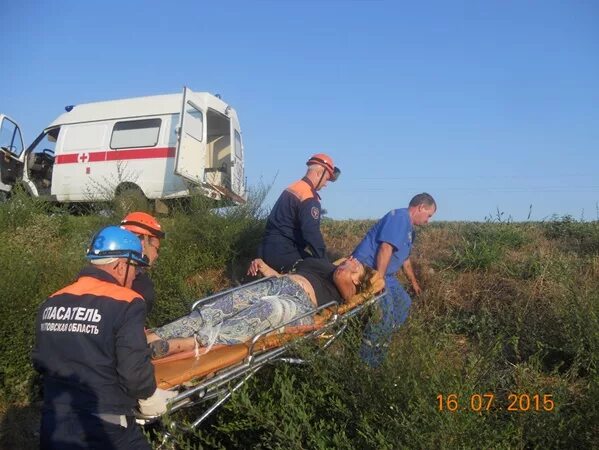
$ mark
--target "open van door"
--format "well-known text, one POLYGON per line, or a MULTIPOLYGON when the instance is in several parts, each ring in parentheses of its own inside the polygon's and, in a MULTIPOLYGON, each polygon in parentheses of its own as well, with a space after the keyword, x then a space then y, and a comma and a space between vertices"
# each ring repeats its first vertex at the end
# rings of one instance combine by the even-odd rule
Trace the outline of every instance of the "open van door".
POLYGON ((191 99, 193 92, 189 89, 185 87, 183 93, 183 99, 179 125, 175 166, 175 173, 197 184, 204 183, 204 176, 206 153, 206 141, 204 121, 205 117, 205 108, 201 105, 191 99))
POLYGON ((21 132, 16 122, 4 115, 0 114, 0 193, 6 193, 10 191, 15 183, 22 178, 24 164, 21 156, 24 150, 21 132))
POLYGON ((232 127, 234 142, 234 147, 231 153, 231 164, 232 168, 231 173, 231 191, 245 200, 244 158, 243 153, 243 148, 240 131, 233 126, 232 127))

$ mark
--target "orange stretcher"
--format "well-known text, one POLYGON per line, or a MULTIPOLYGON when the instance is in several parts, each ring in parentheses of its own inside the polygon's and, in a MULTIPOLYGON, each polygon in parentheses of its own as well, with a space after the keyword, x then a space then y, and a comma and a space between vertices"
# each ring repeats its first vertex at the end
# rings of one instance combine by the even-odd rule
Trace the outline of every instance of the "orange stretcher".
MULTIPOLYGON (((192 350, 153 360, 157 385, 163 389, 177 389, 180 393, 170 401, 167 414, 171 414, 181 409, 212 400, 213 402, 187 429, 192 429, 198 426, 252 376, 263 367, 276 361, 301 364, 303 359, 284 357, 291 346, 306 339, 319 338, 325 339, 320 349, 326 349, 346 328, 348 319, 380 299, 384 294, 384 280, 376 273, 371 282, 369 288, 339 306, 336 302, 331 302, 305 314, 278 328, 260 333, 244 343, 232 345, 213 345, 206 354, 192 350), (313 325, 293 326, 294 322, 308 316, 313 316, 313 325)), ((193 303, 191 311, 225 294, 248 286, 247 284, 214 295, 193 303)), ((138 415, 138 422, 144 424, 160 420, 161 416, 153 417, 138 415)), ((265 278, 252 283, 264 282, 265 278)))

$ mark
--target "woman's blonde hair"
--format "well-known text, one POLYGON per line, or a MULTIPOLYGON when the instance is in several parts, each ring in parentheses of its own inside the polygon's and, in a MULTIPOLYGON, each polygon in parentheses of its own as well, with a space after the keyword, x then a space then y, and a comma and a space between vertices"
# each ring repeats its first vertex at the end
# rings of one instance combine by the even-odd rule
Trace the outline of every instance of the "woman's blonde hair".
POLYGON ((363 265, 364 269, 364 273, 360 278, 357 286, 356 287, 356 293, 359 294, 367 291, 372 285, 371 281, 378 272, 374 269, 364 264, 363 265))

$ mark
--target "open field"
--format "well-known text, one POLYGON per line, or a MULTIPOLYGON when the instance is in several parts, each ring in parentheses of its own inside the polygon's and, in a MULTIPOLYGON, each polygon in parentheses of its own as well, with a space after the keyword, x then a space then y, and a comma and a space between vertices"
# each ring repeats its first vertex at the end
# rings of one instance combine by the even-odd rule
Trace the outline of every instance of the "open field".
MULTIPOLYGON (((194 435, 176 434, 177 448, 363 448, 599 448, 599 222, 578 222, 568 217, 542 223, 435 223, 418 231, 413 258, 424 293, 415 299, 409 319, 396 335, 386 365, 375 371, 367 369, 355 354, 363 318, 358 318, 340 342, 305 367, 268 367, 244 388, 194 435)), ((0 448, 30 448, 35 445, 40 396, 39 382, 29 363, 35 309, 46 296, 70 282, 84 263, 83 254, 92 232, 118 219, 109 215, 75 215, 22 197, 0 205, 0 448)), ((253 205, 218 216, 200 202, 192 203, 185 212, 176 212, 162 221, 168 234, 152 276, 157 288, 157 304, 149 320, 153 327, 185 313, 192 301, 208 293, 243 281, 245 268, 260 240, 264 215, 253 205)), ((326 221, 322 226, 333 257, 349 253, 370 226, 368 221, 326 221)), ((163 430, 155 427, 147 431, 157 443, 163 430)))

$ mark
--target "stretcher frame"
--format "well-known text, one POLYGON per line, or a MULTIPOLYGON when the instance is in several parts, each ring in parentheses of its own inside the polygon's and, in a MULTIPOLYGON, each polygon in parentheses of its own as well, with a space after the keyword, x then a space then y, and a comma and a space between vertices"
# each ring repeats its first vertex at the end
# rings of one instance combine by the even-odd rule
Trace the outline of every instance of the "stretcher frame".
MULTIPOLYGON (((387 291, 383 290, 342 314, 338 313, 340 305, 333 301, 320 306, 289 321, 274 329, 266 330, 257 334, 245 344, 237 344, 247 346, 247 354, 243 360, 228 367, 217 371, 210 377, 205 377, 196 384, 190 387, 180 385, 175 387, 180 389, 179 394, 169 401, 167 413, 157 416, 146 416, 137 412, 137 422, 144 425, 156 422, 181 410, 212 400, 214 401, 192 422, 185 426, 180 425, 176 420, 171 420, 169 424, 170 428, 185 431, 192 431, 202 423, 254 375, 267 365, 279 362, 291 364, 304 364, 308 362, 304 359, 284 356, 290 349, 302 342, 316 338, 326 339, 317 352, 321 352, 328 348, 346 329, 348 320, 361 312, 384 296, 387 291), (313 330, 297 335, 287 333, 273 334, 289 341, 272 348, 265 348, 262 344, 269 336, 303 318, 318 315, 327 310, 333 313, 325 323, 314 325, 313 330), (325 334, 336 328, 340 327, 329 335, 325 334)), ((236 287, 229 289, 199 300, 193 303, 190 311, 194 311, 199 306, 225 294, 265 281, 273 277, 267 277, 236 287)), ((166 430, 165 440, 170 439, 170 433, 166 430)))

